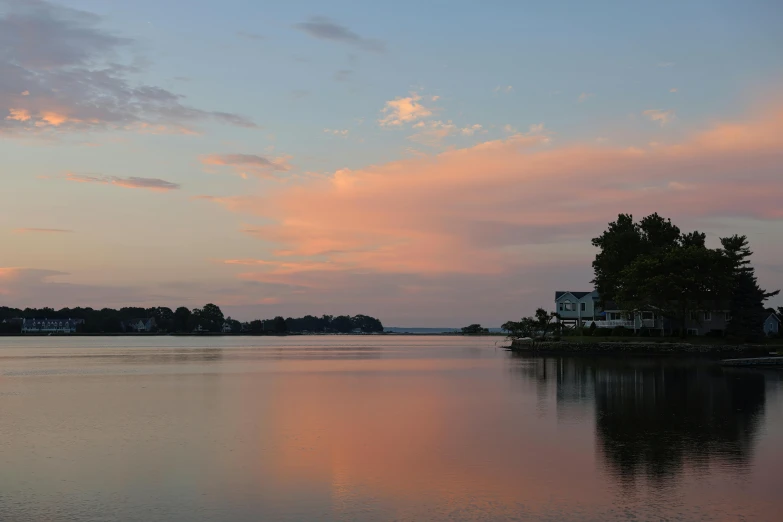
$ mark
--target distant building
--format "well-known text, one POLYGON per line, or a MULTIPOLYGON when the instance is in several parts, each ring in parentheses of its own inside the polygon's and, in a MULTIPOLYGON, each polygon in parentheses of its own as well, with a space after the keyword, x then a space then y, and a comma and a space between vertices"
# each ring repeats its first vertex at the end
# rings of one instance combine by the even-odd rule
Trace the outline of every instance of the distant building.
POLYGON ((222 333, 230 333, 232 332, 232 328, 231 323, 227 322, 224 322, 222 326, 222 333))
POLYGON ((774 313, 770 313, 768 317, 765 319, 764 326, 764 331, 765 335, 770 336, 777 335, 780 331, 780 327, 781 319, 774 313))
MULTIPOLYGON (((623 310, 613 301, 606 301, 604 309, 599 306, 599 294, 595 290, 590 292, 580 291, 555 291, 555 310, 559 314, 561 322, 566 325, 590 327, 593 323, 598 328, 612 328, 623 327, 634 331, 642 329, 657 330, 661 333, 681 328, 681 319, 673 320, 664 316, 653 307, 645 310, 623 310)), ((705 303, 705 309, 691 311, 683 326, 689 335, 704 335, 708 333, 725 331, 730 318, 727 303, 705 303)))
POLYGON ((121 323, 124 332, 148 333, 154 331, 156 327, 156 322, 154 317, 149 318, 144 318, 128 320, 121 323))
POLYGON ((82 323, 82 320, 66 319, 50 319, 46 318, 40 319, 35 318, 33 319, 24 319, 22 323, 22 333, 75 333, 78 324, 82 323))

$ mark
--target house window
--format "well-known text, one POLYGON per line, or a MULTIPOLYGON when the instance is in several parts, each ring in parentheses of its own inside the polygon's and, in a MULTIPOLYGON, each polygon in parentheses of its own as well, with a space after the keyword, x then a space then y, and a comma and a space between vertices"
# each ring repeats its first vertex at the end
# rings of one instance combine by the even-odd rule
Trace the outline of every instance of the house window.
POLYGON ((562 310, 567 311, 576 311, 575 304, 570 302, 571 301, 566 301, 561 305, 563 306, 562 310))
POLYGON ((642 319, 645 320, 653 320, 654 318, 653 312, 645 311, 646 312, 642 312, 642 319))
POLYGON ((690 312, 690 320, 693 321, 698 321, 698 316, 697 312, 690 312))
POLYGON ((581 304, 580 302, 580 309, 582 312, 586 311, 586 303, 582 302, 581 304))
POLYGON ((689 335, 698 335, 698 330, 696 329, 688 329, 687 331, 689 335))
POLYGON ((704 315, 704 321, 707 322, 711 321, 711 312, 704 312, 703 317, 704 315))
POLYGON ((559 305, 559 311, 564 311, 565 307, 564 309, 564 305, 565 304, 561 303, 559 305))
POLYGON ((725 312, 725 321, 727 322, 731 320, 731 313, 729 312, 725 312))

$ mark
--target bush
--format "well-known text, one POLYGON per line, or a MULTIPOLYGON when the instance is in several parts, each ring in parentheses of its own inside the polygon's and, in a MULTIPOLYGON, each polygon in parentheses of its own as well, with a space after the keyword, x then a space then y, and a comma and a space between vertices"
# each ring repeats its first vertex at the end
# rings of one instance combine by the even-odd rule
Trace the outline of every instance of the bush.
POLYGON ((612 333, 612 329, 610 328, 595 328, 592 334, 593 336, 602 337, 610 336, 612 333))
POLYGON ((611 335, 616 337, 619 336, 626 336, 630 335, 629 333, 629 329, 623 326, 619 326, 612 329, 611 335))
POLYGON ((723 337, 725 333, 721 330, 719 330, 713 329, 705 334, 705 337, 715 338, 718 337, 723 337))
POLYGON ((595 322, 591 322, 591 324, 588 330, 588 332, 587 334, 591 336, 595 335, 595 331, 597 327, 595 322))
POLYGON ((643 337, 651 337, 651 333, 649 328, 641 328, 638 332, 638 336, 643 337))

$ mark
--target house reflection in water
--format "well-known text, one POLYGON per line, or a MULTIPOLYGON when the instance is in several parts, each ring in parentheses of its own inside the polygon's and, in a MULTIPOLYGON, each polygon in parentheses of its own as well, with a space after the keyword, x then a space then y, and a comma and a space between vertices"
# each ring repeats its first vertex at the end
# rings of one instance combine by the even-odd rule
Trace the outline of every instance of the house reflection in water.
POLYGON ((559 417, 570 417, 592 411, 595 418, 596 450, 607 471, 624 486, 632 486, 636 480, 643 478, 652 486, 667 486, 682 473, 685 467, 694 468, 717 464, 740 471, 749 466, 753 453, 755 440, 764 416, 766 374, 750 371, 725 370, 711 361, 658 358, 541 358, 515 357, 520 364, 513 366, 515 373, 536 381, 540 401, 555 399, 559 417))

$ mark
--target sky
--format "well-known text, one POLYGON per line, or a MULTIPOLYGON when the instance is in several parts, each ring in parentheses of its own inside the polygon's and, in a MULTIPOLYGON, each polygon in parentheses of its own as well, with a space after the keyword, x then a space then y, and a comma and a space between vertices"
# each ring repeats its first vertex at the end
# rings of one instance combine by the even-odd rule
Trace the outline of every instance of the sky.
POLYGON ((640 217, 657 211, 684 229, 705 231, 710 247, 732 233, 748 235, 762 288, 783 288, 783 4, 775 0, 666 2, 572 1, 290 2, 149 0, 0 0, 0 306, 199 306, 212 301, 236 319, 329 314, 366 314, 380 318, 386 326, 495 326, 553 305, 555 290, 589 290, 595 251, 590 241, 622 212, 640 217))

